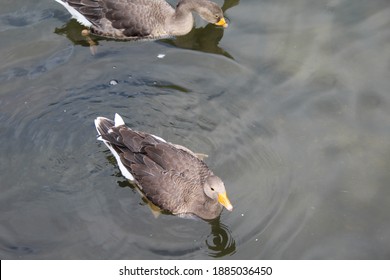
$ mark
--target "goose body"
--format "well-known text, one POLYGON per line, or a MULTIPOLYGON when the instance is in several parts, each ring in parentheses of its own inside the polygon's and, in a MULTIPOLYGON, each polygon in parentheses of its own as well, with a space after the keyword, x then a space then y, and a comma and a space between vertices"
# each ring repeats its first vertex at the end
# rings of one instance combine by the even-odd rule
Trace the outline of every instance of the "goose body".
POLYGON ((213 173, 202 160, 198 159, 192 151, 184 147, 170 143, 159 137, 143 132, 135 131, 126 126, 122 118, 117 113, 114 121, 101 117, 95 118, 95 125, 99 135, 98 140, 103 141, 115 157, 123 176, 137 184, 142 193, 154 204, 160 208, 168 211, 175 215, 195 215, 203 219, 208 220, 217 218, 224 207, 231 211, 233 207, 227 197, 223 181, 213 173))
POLYGON ((211 23, 225 27, 227 27, 221 8, 216 4, 208 0, 180 0, 175 9, 164 0, 54 0, 66 8, 73 17, 79 22, 90 29, 92 33, 100 36, 117 39, 154 39, 187 34, 193 28, 194 22, 192 12, 196 12, 205 20, 211 23))

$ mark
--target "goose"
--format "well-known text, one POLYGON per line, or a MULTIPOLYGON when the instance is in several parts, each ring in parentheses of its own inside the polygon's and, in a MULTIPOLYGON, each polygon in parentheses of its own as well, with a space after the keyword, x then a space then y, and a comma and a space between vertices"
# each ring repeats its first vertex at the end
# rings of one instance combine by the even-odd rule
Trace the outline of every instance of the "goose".
POLYGON ((81 24, 89 28, 92 34, 104 37, 122 40, 141 39, 156 39, 188 34, 192 29, 194 24, 193 12, 197 13, 206 21, 219 26, 228 27, 221 8, 215 3, 208 0, 180 0, 175 8, 164 0, 54 0, 65 7, 74 18, 81 24))
POLYGON ((96 129, 99 135, 98 139, 104 143, 115 157, 122 175, 136 184, 144 196, 154 205, 175 215, 186 217, 196 216, 205 220, 212 220, 218 218, 224 207, 231 212, 233 207, 227 196, 224 184, 220 178, 215 175, 202 160, 197 157, 195 153, 183 146, 170 143, 160 137, 147 133, 134 130, 126 126, 120 114, 115 114, 114 121, 104 117, 96 117, 95 122, 96 129))

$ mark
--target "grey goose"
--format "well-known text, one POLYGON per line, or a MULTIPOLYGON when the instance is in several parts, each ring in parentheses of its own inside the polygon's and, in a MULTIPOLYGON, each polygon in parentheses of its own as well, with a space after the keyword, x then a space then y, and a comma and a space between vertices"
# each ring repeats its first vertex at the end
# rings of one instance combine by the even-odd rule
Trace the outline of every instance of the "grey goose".
POLYGON ((180 216, 196 216, 205 220, 211 220, 219 217, 224 206, 229 212, 234 208, 228 199, 224 184, 220 178, 213 174, 206 164, 201 160, 190 150, 182 146, 170 143, 161 138, 151 134, 133 130, 126 126, 122 118, 116 113, 114 121, 103 117, 95 118, 96 129, 99 135, 97 139, 104 142, 114 156, 123 176, 136 184, 148 200, 161 209, 180 216))
POLYGON ((83 25, 89 28, 92 33, 104 37, 127 40, 130 39, 152 39, 163 38, 173 36, 184 35, 190 32, 194 24, 193 12, 197 13, 206 21, 221 26, 228 27, 221 9, 216 3, 206 0, 180 0, 175 8, 164 0, 54 0, 64 6, 74 18, 83 25))

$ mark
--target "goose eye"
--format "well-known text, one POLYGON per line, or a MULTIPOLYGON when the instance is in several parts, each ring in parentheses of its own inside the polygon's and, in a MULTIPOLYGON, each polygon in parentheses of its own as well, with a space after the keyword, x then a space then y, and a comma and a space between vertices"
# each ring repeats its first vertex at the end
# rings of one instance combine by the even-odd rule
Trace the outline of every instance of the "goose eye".
POLYGON ((214 191, 214 188, 211 187, 211 190, 214 191))

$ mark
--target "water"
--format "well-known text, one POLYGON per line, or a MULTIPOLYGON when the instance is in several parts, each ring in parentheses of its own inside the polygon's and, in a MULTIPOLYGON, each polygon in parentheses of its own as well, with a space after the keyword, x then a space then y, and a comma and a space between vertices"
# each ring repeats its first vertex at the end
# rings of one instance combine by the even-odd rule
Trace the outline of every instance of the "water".
POLYGON ((81 28, 55 1, 3 1, 0 5, 0 124, 1 145, 0 150, 0 255, 2 259, 352 259, 388 259, 390 255, 390 112, 390 27, 390 3, 386 1, 319 0, 265 1, 222 1, 216 1, 226 8, 230 26, 225 30, 197 21, 197 29, 182 37, 151 42, 122 42, 99 40, 94 56, 80 34, 81 28), (113 158, 103 144, 97 140, 93 120, 97 116, 113 117, 116 112, 121 114, 130 127, 149 132, 208 155, 207 165, 224 180, 234 211, 222 213, 220 220, 210 223, 162 215, 156 218, 134 188, 121 176, 113 158))

